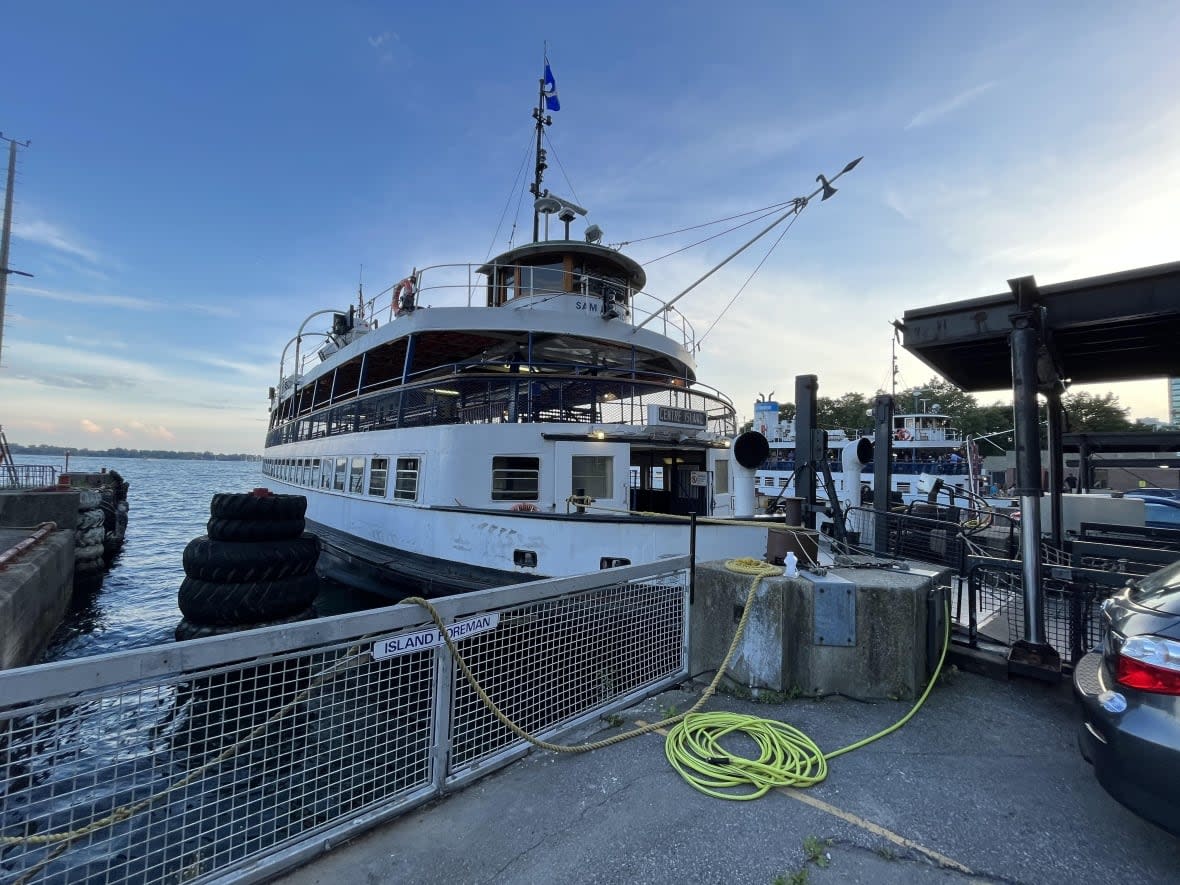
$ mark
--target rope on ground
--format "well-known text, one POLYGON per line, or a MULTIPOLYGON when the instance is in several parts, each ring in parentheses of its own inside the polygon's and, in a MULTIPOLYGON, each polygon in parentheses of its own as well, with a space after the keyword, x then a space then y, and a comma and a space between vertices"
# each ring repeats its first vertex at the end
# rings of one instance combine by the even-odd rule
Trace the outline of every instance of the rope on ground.
POLYGON ((530 734, 505 715, 479 683, 450 636, 439 613, 429 601, 420 597, 408 597, 401 602, 415 604, 425 609, 438 628, 446 645, 467 681, 483 703, 501 724, 518 737, 536 747, 558 753, 581 753, 603 748, 673 725, 699 710, 715 693, 736 651, 749 619, 754 598, 762 578, 783 573, 782 568, 753 559, 727 560, 727 568, 752 576, 742 615, 727 653, 715 676, 697 701, 688 711, 596 741, 573 745, 550 742, 530 734))

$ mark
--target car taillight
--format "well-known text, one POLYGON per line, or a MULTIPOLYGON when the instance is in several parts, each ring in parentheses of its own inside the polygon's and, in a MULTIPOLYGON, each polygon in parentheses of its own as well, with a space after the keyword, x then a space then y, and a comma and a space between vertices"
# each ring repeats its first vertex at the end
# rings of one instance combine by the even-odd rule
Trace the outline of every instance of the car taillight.
POLYGON ((1175 695, 1180 695, 1180 642, 1153 636, 1134 636, 1127 639, 1120 650, 1117 661, 1116 680, 1122 685, 1148 692, 1175 695))

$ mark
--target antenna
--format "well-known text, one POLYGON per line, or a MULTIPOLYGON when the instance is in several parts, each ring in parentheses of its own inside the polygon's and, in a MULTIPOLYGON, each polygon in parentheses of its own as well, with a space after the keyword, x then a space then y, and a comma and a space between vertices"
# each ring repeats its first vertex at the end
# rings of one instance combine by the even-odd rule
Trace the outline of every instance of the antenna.
MULTIPOLYGON (((541 187, 544 173, 547 166, 546 152, 542 145, 544 127, 552 125, 552 117, 546 113, 546 80, 543 76, 539 81, 539 97, 537 107, 532 111, 532 115, 535 120, 536 139, 534 181, 530 186, 530 193, 538 200, 548 196, 548 191, 543 191, 541 187)), ((533 243, 539 242, 539 223, 541 210, 534 206, 533 229, 533 243)), ((546 71, 549 65, 546 60, 546 71)))

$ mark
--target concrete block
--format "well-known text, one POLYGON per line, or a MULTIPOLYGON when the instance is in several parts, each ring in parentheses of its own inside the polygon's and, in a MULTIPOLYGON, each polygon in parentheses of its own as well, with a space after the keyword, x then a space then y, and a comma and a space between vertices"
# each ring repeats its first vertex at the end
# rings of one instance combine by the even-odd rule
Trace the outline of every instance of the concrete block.
MULTIPOLYGON (((61 622, 67 610, 73 587, 74 545, 72 529, 63 529, 51 533, 0 571, 0 669, 23 666, 34 663, 61 622)), ((0 549, 7 550, 31 533, 0 528, 0 549)))
POLYGON ((49 491, 7 490, 0 492, 0 527, 34 527, 46 521, 52 521, 60 528, 74 529, 77 525, 79 496, 78 490, 62 489, 49 491))
MULTIPOLYGON (((944 572, 916 563, 913 571, 847 568, 831 568, 827 576, 849 582, 854 589, 855 644, 846 645, 847 637, 819 637, 816 632, 816 596, 841 585, 801 571, 798 578, 764 578, 756 593, 746 630, 727 671, 729 680, 754 692, 820 694, 839 693, 860 698, 915 698, 924 685, 941 645, 941 619, 931 617, 930 597, 938 586, 947 583, 944 572), (928 640, 937 631, 936 643, 928 640)), ((690 614, 690 672, 697 673, 718 669, 732 641, 751 582, 750 576, 729 572, 721 562, 697 565, 694 605, 690 614)))

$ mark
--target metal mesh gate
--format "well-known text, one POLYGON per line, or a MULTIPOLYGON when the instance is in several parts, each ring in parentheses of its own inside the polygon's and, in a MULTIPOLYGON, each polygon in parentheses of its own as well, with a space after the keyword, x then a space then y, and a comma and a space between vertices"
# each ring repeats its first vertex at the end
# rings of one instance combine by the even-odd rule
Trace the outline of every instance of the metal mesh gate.
MULTIPOLYGON (((463 678, 422 608, 400 606, 184 643, 0 672, 0 883, 143 883, 265 879, 325 846, 437 794, 449 785, 486 773, 527 749, 493 717, 463 678), (373 643, 391 637, 416 636, 420 644, 377 660, 373 643)), ((474 613, 496 613, 496 628, 456 639, 459 649, 497 705, 527 730, 549 734, 679 680, 686 675, 686 561, 682 560, 439 599, 437 606, 448 624, 474 613)))

